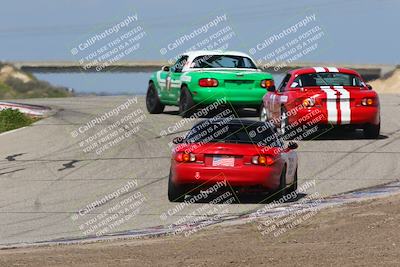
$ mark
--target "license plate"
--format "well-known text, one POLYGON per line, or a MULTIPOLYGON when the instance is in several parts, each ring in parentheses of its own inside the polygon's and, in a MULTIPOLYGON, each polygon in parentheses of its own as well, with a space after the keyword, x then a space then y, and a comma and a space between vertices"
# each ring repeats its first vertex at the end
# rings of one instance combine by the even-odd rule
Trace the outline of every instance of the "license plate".
POLYGON ((234 157, 224 156, 214 156, 213 159, 213 166, 220 166, 233 167, 234 165, 235 158, 234 157))

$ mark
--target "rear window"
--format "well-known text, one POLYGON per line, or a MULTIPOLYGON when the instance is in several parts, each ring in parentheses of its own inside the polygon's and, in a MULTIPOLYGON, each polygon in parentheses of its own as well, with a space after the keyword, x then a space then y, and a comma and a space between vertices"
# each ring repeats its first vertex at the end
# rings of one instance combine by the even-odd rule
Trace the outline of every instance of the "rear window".
POLYGON ((185 143, 195 143, 202 142, 206 143, 211 142, 236 143, 247 144, 256 144, 264 146, 282 147, 283 143, 281 137, 274 127, 266 123, 260 123, 258 122, 251 125, 232 124, 216 123, 211 123, 208 121, 203 121, 192 128, 185 138, 185 143))
POLYGON ((250 68, 255 69, 257 68, 251 59, 247 57, 238 56, 224 55, 203 55, 205 56, 200 56, 194 59, 191 67, 194 68, 250 68))
POLYGON ((321 73, 313 73, 300 75, 296 77, 294 81, 291 85, 292 88, 301 87, 324 86, 350 86, 361 87, 365 85, 359 77, 355 75, 342 73, 337 73, 323 72, 321 73))

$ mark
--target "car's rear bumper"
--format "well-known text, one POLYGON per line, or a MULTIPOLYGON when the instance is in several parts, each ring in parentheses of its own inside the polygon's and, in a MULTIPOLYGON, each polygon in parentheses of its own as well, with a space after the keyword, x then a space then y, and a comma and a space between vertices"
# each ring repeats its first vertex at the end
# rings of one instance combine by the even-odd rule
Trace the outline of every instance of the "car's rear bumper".
POLYGON ((357 125, 362 126, 367 124, 376 125, 380 123, 380 112, 379 107, 371 107, 359 106, 357 107, 352 107, 348 116, 349 119, 345 120, 343 119, 344 117, 339 110, 337 117, 329 120, 327 111, 316 107, 310 108, 304 108, 297 110, 295 114, 289 116, 289 124, 295 124, 296 122, 301 125, 307 124, 308 126, 317 125, 357 125))
POLYGON ((355 107, 351 109, 351 122, 348 124, 369 124, 376 125, 380 123, 380 111, 379 107, 367 107, 361 106, 359 107, 355 107))
POLYGON ((192 96, 193 100, 196 104, 207 105, 213 103, 222 99, 227 102, 227 105, 242 106, 246 106, 259 107, 262 102, 263 97, 267 92, 264 88, 241 89, 233 89, 221 88, 215 87, 217 88, 197 88, 191 91, 192 96))
POLYGON ((173 182, 178 185, 196 185, 205 187, 208 185, 220 182, 227 181, 227 184, 232 187, 261 187, 267 190, 269 189, 274 190, 279 187, 280 177, 281 174, 278 165, 272 167, 252 165, 246 165, 231 167, 220 167, 204 166, 203 164, 191 163, 183 163, 181 164, 173 163, 171 167, 172 179, 173 182))

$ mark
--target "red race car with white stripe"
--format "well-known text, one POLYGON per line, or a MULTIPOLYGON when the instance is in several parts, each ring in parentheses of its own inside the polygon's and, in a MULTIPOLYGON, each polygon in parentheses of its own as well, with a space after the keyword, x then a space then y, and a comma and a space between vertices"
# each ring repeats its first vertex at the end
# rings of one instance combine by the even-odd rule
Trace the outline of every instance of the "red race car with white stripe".
POLYGON ((341 126, 356 129, 363 129, 365 137, 370 138, 377 138, 380 133, 380 107, 378 94, 372 89, 356 71, 344 68, 326 67, 316 67, 298 69, 288 72, 278 88, 270 88, 269 92, 264 96, 262 105, 260 109, 260 121, 271 120, 284 133, 294 126, 296 127, 305 125, 310 126, 314 124, 320 126, 341 126))

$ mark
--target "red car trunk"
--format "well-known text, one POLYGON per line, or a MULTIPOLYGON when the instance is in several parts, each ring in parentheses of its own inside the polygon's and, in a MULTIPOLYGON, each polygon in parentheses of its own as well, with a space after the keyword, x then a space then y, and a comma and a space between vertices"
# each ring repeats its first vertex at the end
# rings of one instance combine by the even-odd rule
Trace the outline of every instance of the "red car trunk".
POLYGON ((195 143, 196 144, 179 145, 173 155, 171 166, 172 173, 174 173, 173 182, 180 184, 193 184, 206 185, 225 180, 232 186, 262 186, 266 188, 275 189, 279 186, 280 171, 283 163, 280 157, 280 148, 267 148, 263 149, 257 145, 251 144, 219 143, 209 143, 205 144, 195 143), (262 155, 267 155, 275 160, 271 166, 252 164, 252 157, 262 155), (174 158, 176 153, 190 153, 195 156, 195 160, 191 162, 177 162, 174 158))

